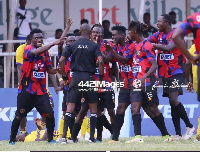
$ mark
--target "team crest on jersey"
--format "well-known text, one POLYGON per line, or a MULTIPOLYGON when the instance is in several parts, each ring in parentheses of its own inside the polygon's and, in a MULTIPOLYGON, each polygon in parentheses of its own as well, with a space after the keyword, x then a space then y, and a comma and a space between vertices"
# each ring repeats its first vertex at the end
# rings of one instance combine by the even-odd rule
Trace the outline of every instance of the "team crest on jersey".
POLYGON ((42 59, 45 60, 45 56, 42 56, 42 59))
POLYGON ((200 22, 200 15, 197 15, 196 18, 197 22, 200 22))
POLYGON ((141 55, 141 51, 137 51, 137 55, 140 56, 141 55))

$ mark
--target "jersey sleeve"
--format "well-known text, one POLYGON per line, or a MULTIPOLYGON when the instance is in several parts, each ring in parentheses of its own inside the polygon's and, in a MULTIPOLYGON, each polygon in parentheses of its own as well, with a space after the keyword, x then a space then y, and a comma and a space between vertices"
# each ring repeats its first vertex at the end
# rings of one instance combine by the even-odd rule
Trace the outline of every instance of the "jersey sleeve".
POLYGON ((183 30, 185 35, 186 35, 192 32, 193 23, 191 22, 189 22, 186 20, 178 27, 183 30))
POLYGON ((189 52, 193 57, 195 55, 196 47, 195 49, 195 44, 193 44, 189 50, 189 52))
POLYGON ((49 51, 46 52, 45 61, 45 66, 48 67, 52 66, 51 59, 50 58, 49 51))
POLYGON ((158 41, 159 32, 154 33, 153 35, 148 37, 147 40, 152 43, 157 43, 158 41))
POLYGON ((154 49, 151 43, 148 42, 147 41, 143 47, 144 47, 143 50, 144 48, 144 52, 146 52, 148 62, 149 61, 150 62, 154 60, 156 60, 156 58, 155 54, 154 49))
POLYGON ((67 60, 68 58, 68 56, 69 58, 72 53, 72 50, 71 45, 67 45, 63 51, 61 56, 64 56, 67 60))
POLYGON ((23 55, 24 59, 25 59, 29 60, 31 57, 31 49, 33 49, 29 46, 26 46, 24 50, 24 57, 23 55))
POLYGON ((21 45, 17 48, 16 53, 16 64, 21 65, 23 64, 23 59, 24 49, 26 45, 26 43, 23 45, 21 45))
POLYGON ((133 54, 135 49, 135 44, 133 43, 131 43, 128 47, 126 51, 124 51, 123 56, 129 58, 129 60, 133 58, 133 54))
POLYGON ((96 59, 98 56, 102 56, 102 54, 100 50, 100 48, 98 44, 96 44, 95 51, 95 55, 96 59))

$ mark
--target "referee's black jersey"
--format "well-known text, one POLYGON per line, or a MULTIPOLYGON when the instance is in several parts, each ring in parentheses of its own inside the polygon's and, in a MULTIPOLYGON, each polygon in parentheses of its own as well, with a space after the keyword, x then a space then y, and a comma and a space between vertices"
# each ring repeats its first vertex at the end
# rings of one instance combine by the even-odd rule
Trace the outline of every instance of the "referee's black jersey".
POLYGON ((94 74, 96 70, 96 59, 98 56, 102 56, 99 45, 90 40, 86 38, 80 38, 80 39, 73 43, 67 46, 66 47, 63 52, 62 55, 63 56, 67 59, 72 55, 70 66, 70 68, 73 72, 77 71, 82 72, 89 72, 94 74))

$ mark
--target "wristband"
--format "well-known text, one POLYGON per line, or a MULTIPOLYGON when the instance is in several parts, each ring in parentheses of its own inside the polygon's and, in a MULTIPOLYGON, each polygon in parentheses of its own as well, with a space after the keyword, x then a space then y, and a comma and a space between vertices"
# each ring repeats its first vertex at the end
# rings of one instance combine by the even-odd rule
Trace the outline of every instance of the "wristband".
POLYGON ((63 81, 63 78, 61 78, 60 77, 59 82, 63 81))
POLYGON ((62 76, 62 78, 64 81, 68 80, 67 74, 66 76, 62 76))
POLYGON ((99 81, 103 81, 103 75, 99 75, 99 81))

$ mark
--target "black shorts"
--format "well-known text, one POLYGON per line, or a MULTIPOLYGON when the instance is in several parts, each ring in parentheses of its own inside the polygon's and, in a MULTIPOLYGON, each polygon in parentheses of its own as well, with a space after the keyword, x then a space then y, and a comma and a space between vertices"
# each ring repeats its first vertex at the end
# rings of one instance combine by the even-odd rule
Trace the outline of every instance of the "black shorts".
POLYGON ((22 90, 21 93, 18 94, 17 99, 17 107, 16 116, 25 117, 26 117, 28 112, 29 112, 35 107, 40 114, 46 114, 53 113, 53 109, 50 104, 49 99, 49 97, 47 93, 43 95, 37 95, 31 94, 24 90, 22 90))
POLYGON ((136 102, 142 102, 142 107, 151 106, 154 104, 160 105, 159 104, 159 100, 157 94, 157 88, 152 89, 152 85, 144 87, 140 90, 142 91, 134 91, 132 87, 131 91, 131 95, 130 99, 131 103, 136 102))
POLYGON ((130 93, 131 89, 121 88, 120 89, 118 99, 118 103, 130 103, 130 93))
POLYGON ((74 72, 73 75, 72 80, 71 80, 68 92, 68 102, 73 103, 81 102, 82 95, 84 96, 85 100, 89 103, 97 103, 98 101, 98 95, 97 91, 92 90, 95 88, 91 88, 86 85, 82 85, 85 84, 86 84, 87 81, 95 81, 92 73, 86 72, 74 72))
POLYGON ((114 92, 101 92, 103 93, 98 93, 99 100, 98 103, 98 109, 102 109, 103 110, 105 108, 110 109, 114 109, 115 107, 115 96, 114 92))
MULTIPOLYGON (((68 90, 65 90, 63 91, 64 93, 62 105, 62 110, 64 113, 67 109, 68 95, 68 90)), ((75 105, 75 111, 74 109, 75 113, 79 114, 77 113, 79 112, 81 107, 81 103, 79 102, 78 101, 75 105)))
POLYGON ((183 95, 183 91, 181 86, 184 85, 185 81, 185 74, 183 73, 179 73, 181 74, 177 74, 172 76, 168 78, 162 78, 163 84, 163 97, 169 97, 169 93, 173 92, 177 92, 178 90, 179 95, 183 95))

